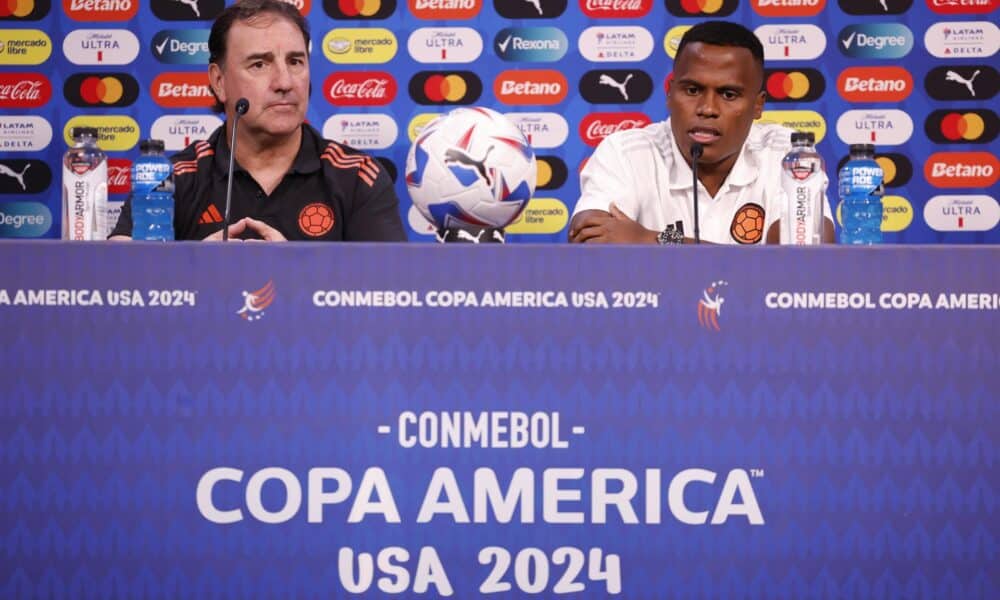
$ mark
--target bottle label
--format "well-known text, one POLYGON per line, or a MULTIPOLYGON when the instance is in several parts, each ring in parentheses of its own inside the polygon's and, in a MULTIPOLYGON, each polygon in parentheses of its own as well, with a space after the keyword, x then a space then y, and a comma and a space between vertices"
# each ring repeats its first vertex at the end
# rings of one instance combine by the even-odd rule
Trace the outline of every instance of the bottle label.
POLYGON ((785 196, 785 205, 782 212, 780 238, 781 244, 800 245, 817 244, 821 242, 821 233, 824 195, 828 184, 820 162, 814 155, 804 160, 786 159, 783 164, 782 177, 782 186, 785 196))
POLYGON ((78 172, 78 162, 70 161, 68 165, 64 162, 63 173, 63 239, 78 240, 105 240, 109 232, 107 200, 107 162, 102 160, 94 169, 78 172))

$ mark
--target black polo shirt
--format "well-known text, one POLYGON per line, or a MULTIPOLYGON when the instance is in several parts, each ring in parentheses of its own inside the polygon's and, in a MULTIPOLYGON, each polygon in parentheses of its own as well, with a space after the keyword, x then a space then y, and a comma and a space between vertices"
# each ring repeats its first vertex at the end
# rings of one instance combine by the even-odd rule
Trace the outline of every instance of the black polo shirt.
MULTIPOLYGON (((312 126, 304 124, 301 146, 292 167, 269 196, 245 169, 235 162, 231 209, 231 223, 247 216, 262 221, 278 230, 289 240, 362 241, 405 241, 406 237, 399 212, 399 203, 390 177, 375 159, 353 148, 324 139, 312 126)), ((177 240, 200 240, 220 229, 225 208, 229 150, 223 125, 213 132, 207 141, 198 141, 171 157, 174 168, 175 190, 174 231, 177 240)), ((131 196, 123 206, 120 218, 111 235, 131 235, 131 196)))

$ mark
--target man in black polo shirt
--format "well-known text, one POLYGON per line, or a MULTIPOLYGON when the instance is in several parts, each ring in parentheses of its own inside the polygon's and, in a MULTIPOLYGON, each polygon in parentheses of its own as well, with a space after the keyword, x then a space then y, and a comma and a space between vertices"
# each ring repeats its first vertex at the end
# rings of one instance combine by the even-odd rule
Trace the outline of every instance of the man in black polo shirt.
MULTIPOLYGON (((172 157, 175 181, 175 237, 182 240, 221 239, 229 160, 229 142, 236 102, 241 98, 249 100, 249 111, 239 119, 229 235, 236 239, 295 240, 402 241, 406 240, 391 179, 376 160, 354 149, 322 138, 316 130, 304 123, 309 94, 308 25, 294 6, 279 0, 243 0, 225 9, 213 24, 209 40, 209 83, 217 101, 216 110, 225 112, 228 122, 213 132, 207 141, 198 141, 172 157)), ((132 233, 131 202, 129 198, 110 238, 125 239, 132 233)))

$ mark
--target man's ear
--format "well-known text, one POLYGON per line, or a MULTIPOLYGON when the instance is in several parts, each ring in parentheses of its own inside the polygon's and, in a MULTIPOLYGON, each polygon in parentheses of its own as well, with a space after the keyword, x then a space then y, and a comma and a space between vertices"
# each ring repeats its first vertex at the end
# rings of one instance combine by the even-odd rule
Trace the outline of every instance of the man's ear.
POLYGON ((754 119, 756 120, 761 118, 766 96, 766 92, 762 90, 758 95, 755 100, 754 105, 754 119))
POLYGON ((216 63, 210 63, 209 65, 208 74, 209 84, 212 90, 215 94, 220 103, 224 104, 226 100, 225 95, 223 81, 224 83, 224 75, 221 67, 216 63))

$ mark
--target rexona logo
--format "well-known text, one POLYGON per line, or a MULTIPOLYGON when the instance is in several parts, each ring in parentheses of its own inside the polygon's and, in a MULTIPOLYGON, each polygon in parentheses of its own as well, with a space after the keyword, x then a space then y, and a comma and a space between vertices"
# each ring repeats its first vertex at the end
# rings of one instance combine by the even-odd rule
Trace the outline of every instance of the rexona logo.
POLYGON ((923 216, 929 227, 938 231, 989 231, 996 227, 1000 219, 1000 206, 994 198, 984 195, 941 195, 932 197, 924 206, 923 216))
POLYGON ((52 89, 49 81, 42 73, 0 73, 0 108, 36 108, 45 105, 51 97, 52 89))
POLYGON ((190 21, 194 20, 205 21, 212 21, 224 10, 225 4, 224 0, 151 0, 152 13, 160 19, 168 21, 190 21))
POLYGON ((751 6, 759 15, 770 17, 808 17, 818 15, 824 8, 827 0, 751 0, 751 6))
POLYGON ((64 12, 72 19, 78 21, 126 21, 134 18, 138 11, 139 0, 63 0, 62 4, 64 12))
POLYGON ((412 99, 419 104, 428 105, 465 105, 475 103, 481 95, 483 90, 482 82, 477 75, 470 71, 438 72, 422 71, 413 76, 409 83, 408 90, 412 99))
POLYGON ((763 123, 777 124, 795 130, 813 133, 816 144, 824 139, 827 131, 826 121, 818 112, 806 110, 769 110, 763 112, 758 122, 763 123))
POLYGON ((846 100, 850 102, 899 102, 909 97, 913 90, 913 82, 911 74, 903 67, 889 66, 887 67, 849 67, 842 72, 838 78, 838 93, 846 100))
POLYGON ((950 22, 936 23, 927 29, 924 36, 924 44, 930 54, 939 58, 981 58, 993 56, 1000 48, 1000 29, 995 24, 985 21, 976 22, 950 22))
POLYGON ((666 0, 665 4, 668 11, 673 15, 682 17, 697 16, 710 16, 719 17, 728 15, 733 13, 738 4, 738 0, 666 0))
POLYGON ((792 70, 765 69, 765 88, 768 101, 777 102, 811 102, 821 97, 825 90, 826 82, 818 70, 807 68, 792 70))
POLYGON ((952 110, 937 110, 932 112, 925 121, 925 131, 929 139, 937 143, 974 143, 979 144, 991 142, 996 139, 1000 128, 1000 120, 994 112, 988 109, 964 109, 960 111, 952 110))
MULTIPOLYGON (((883 185, 887 188, 897 188, 907 185, 913 176, 913 169, 912 164, 906 156, 898 153, 879 153, 875 155, 875 159, 884 172, 883 185)), ((844 155, 838 163, 837 168, 838 172, 846 163, 849 159, 849 155, 844 155)))
POLYGON ((332 30, 324 37, 323 44, 324 55, 332 62, 338 64, 379 64, 386 63, 394 57, 398 50, 398 43, 394 34, 386 28, 339 28, 332 30))
POLYGON ((185 30, 164 30, 154 34, 150 47, 154 57, 162 63, 190 65, 192 64, 207 65, 209 60, 208 38, 210 31, 206 29, 187 29, 185 30))
POLYGON ((45 191, 51 185, 52 175, 50 168, 45 161, 34 159, 18 159, 2 158, 0 162, 0 194, 31 194, 45 191))
MULTIPOLYGON (((580 8, 585 15, 591 18, 613 18, 617 19, 642 17, 649 13, 652 7, 653 0, 579 0, 580 8)), ((506 0, 495 0, 498 4, 506 0)))
POLYGON ((164 72, 156 76, 150 85, 150 94, 156 104, 166 108, 211 108, 214 104, 215 100, 210 88, 207 72, 201 71, 193 71, 191 72, 164 72))
POLYGON ((846 13, 853 15, 890 15, 901 14, 907 11, 911 6, 914 0, 838 0, 839 7, 846 13))
POLYGON ((1000 4, 1000 0, 926 0, 928 7, 933 11, 940 14, 984 14, 994 11, 1000 4))
POLYGON ((371 106, 388 104, 395 99, 397 92, 397 84, 394 78, 389 73, 381 71, 352 71, 348 72, 334 72, 325 80, 324 88, 327 99, 335 106, 371 106))
POLYGON ((561 16, 566 11, 568 0, 524 0, 520 1, 502 0, 493 0, 493 7, 499 15, 508 19, 549 19, 561 16))
POLYGON ((913 34, 905 25, 890 23, 848 25, 838 33, 838 47, 841 53, 849 57, 879 59, 892 59, 904 57, 913 49, 913 34))
POLYGON ((552 70, 508 70, 499 74, 494 81, 493 90, 496 98, 502 103, 510 105, 549 105, 561 103, 567 96, 569 89, 568 83, 564 75, 558 71, 552 70))
POLYGON ((81 29, 69 33, 63 40, 63 53, 69 61, 78 65, 126 65, 132 63, 138 55, 140 47, 138 38, 131 32, 127 30, 103 29, 81 29))
POLYGON ((483 39, 475 29, 464 27, 450 27, 448 28, 420 28, 413 32, 408 39, 407 48, 411 57, 418 62, 435 64, 444 63, 467 63, 475 61, 481 55, 483 48, 483 39))
POLYGON ((42 203, 31 201, 15 201, 0 204, 0 237, 27 238, 42 237, 52 226, 52 215, 50 210, 42 203))
POLYGON ((612 27, 599 26, 586 28, 580 35, 577 43, 579 50, 585 59, 592 62, 636 62, 644 60, 651 55, 653 47, 653 39, 651 33, 645 28, 632 26, 612 27))
POLYGON ((63 131, 63 137, 67 146, 72 145, 73 141, 71 134, 73 128, 80 127, 93 127, 98 129, 98 146, 105 151, 126 151, 131 149, 139 142, 140 128, 137 122, 129 116, 92 115, 72 117, 65 125, 63 131))
POLYGON ((568 170, 566 164, 561 158, 550 155, 536 155, 536 190, 548 190, 557 189, 564 185, 568 177, 568 170))
POLYGON ((384 19, 393 14, 396 8, 396 0, 323 0, 324 11, 334 19, 349 20, 375 20, 384 19))
POLYGON ((41 117, 35 116, 0 116, 0 152, 30 152, 43 150, 50 144, 53 133, 51 126, 48 121, 41 117))
POLYGON ((569 132, 569 126, 562 114, 550 112, 526 112, 524 113, 506 113, 504 116, 516 125, 525 136, 530 145, 536 149, 544 149, 559 148, 563 146, 568 138, 569 132))
POLYGON ((665 53, 672 59, 676 57, 676 53, 684 33, 693 26, 688 25, 673 26, 665 35, 663 39, 663 45, 665 53))
POLYGON ((132 161, 120 158, 109 158, 107 162, 108 176, 108 194, 127 194, 131 192, 131 171, 132 161))
POLYGON ((51 9, 51 4, 50 0, 8 0, 0 6, 0 21, 37 21, 48 15, 51 9))
POLYGON ((842 114, 837 122, 837 129, 838 137, 845 143, 850 144, 867 143, 879 145, 897 145, 902 144, 909 140, 913 131, 913 122, 908 114, 900 110, 851 110, 842 114))
POLYGON ((476 16, 482 8, 482 0, 408 0, 408 5, 411 13, 418 18, 429 20, 455 20, 470 19, 476 16))
POLYGON ((554 27, 526 27, 524 28, 505 28, 499 31, 494 39, 493 47, 497 55, 505 61, 534 62, 554 62, 563 58, 567 52, 569 47, 567 38, 563 31, 554 27))
POLYGON ((342 143, 357 149, 372 150, 388 148, 397 141, 398 134, 398 124, 387 114, 370 113, 360 114, 340 113, 327 119, 322 128, 323 137, 342 143))
POLYGON ((568 222, 570 212, 565 204, 558 199, 533 197, 517 219, 505 228, 506 233, 529 234, 551 234, 560 232, 565 228, 568 222))
POLYGON ((52 53, 52 42, 45 32, 35 29, 0 29, 0 65, 37 65, 46 61, 52 53))
POLYGON ((994 154, 987 152, 939 152, 931 155, 925 163, 924 168, 924 174, 927 181, 933 186, 943 188, 984 188, 994 185, 1000 177, 1000 163, 994 154))
POLYGON ((824 33, 818 26, 804 25, 764 25, 755 29, 755 33, 764 46, 765 60, 811 60, 821 56, 826 47, 826 37, 824 33))
POLYGON ((967 66, 947 66, 937 67, 929 71, 924 81, 925 89, 930 96, 939 100, 988 100, 994 97, 1000 90, 1000 76, 995 68, 989 65, 980 64, 967 66))
POLYGON ((213 115, 166 115, 156 119, 150 130, 150 137, 164 140, 167 151, 178 151, 199 140, 206 140, 214 130, 218 128, 222 123, 221 119, 213 115))
POLYGON ((651 78, 646 72, 636 69, 600 69, 588 71, 580 80, 579 85, 580 93, 586 101, 595 104, 635 104, 645 102, 651 96, 653 89, 653 82, 651 78))
POLYGON ((591 113, 582 120, 579 127, 579 133, 582 139, 587 145, 595 147, 606 137, 616 132, 636 128, 641 128, 649 125, 652 121, 647 115, 637 112, 629 112, 625 113, 591 113))
POLYGON ((130 106, 137 100, 139 93, 139 86, 136 80, 130 75, 123 73, 77 73, 68 77, 64 84, 63 94, 70 104, 80 107, 119 107, 130 106))

